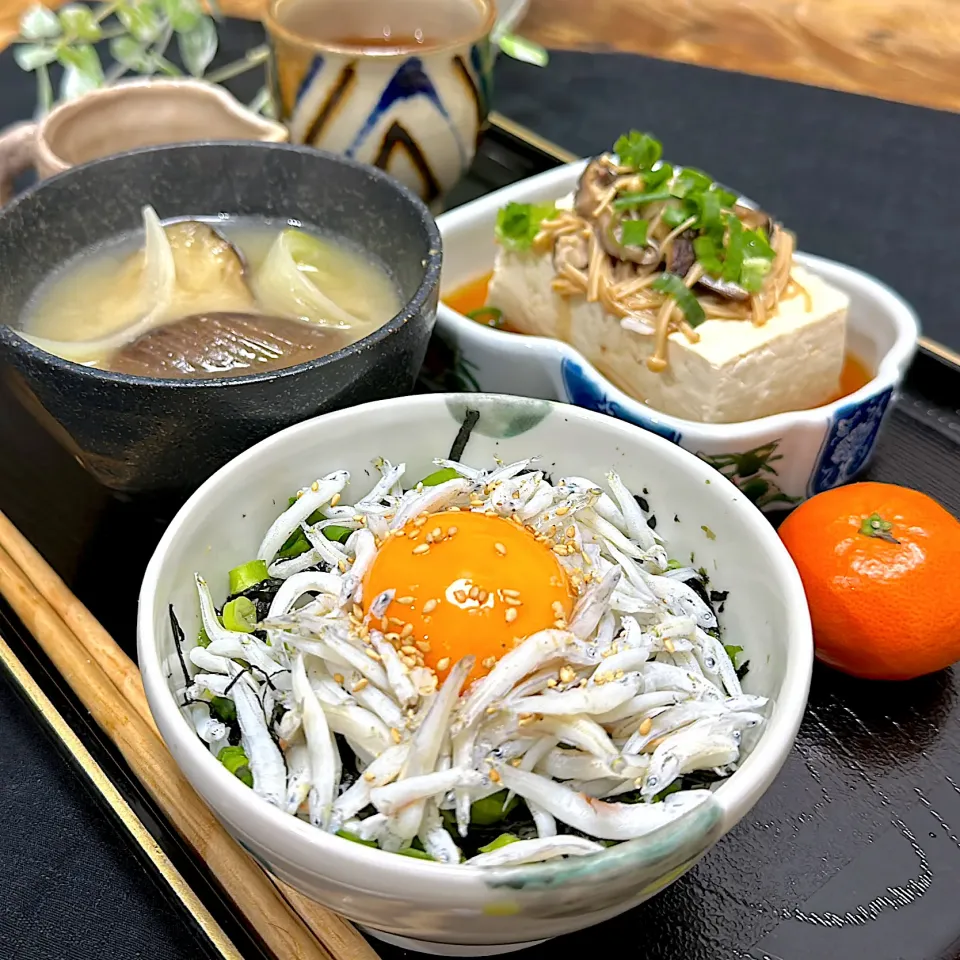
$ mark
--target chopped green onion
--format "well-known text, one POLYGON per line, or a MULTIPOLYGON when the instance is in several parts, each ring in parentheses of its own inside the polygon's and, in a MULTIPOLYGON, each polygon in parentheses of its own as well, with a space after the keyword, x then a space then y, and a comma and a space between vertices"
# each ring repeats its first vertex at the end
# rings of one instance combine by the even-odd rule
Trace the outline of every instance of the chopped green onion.
POLYGON ((705 314, 702 307, 696 297, 686 286, 681 278, 673 274, 666 273, 659 276, 652 284, 653 288, 672 297, 680 308, 691 327, 695 327, 701 324, 705 319, 705 314))
POLYGON ((266 563, 261 559, 249 561, 234 568, 229 571, 229 591, 231 595, 240 593, 269 578, 266 563))
POLYGON ((251 634, 255 628, 257 623, 257 612, 255 604, 245 596, 240 596, 226 603, 223 609, 223 625, 228 630, 251 634))
POLYGON ((643 175, 643 181, 644 189, 648 190, 652 190, 661 186, 671 179, 674 173, 673 167, 669 164, 663 163, 656 168, 645 172, 643 175))
POLYGON ((500 36, 498 43, 500 50, 505 54, 513 59, 536 66, 545 67, 549 61, 549 55, 546 49, 540 45, 523 37, 507 33, 500 36))
POLYGON ((210 702, 211 713, 219 720, 228 725, 233 725, 237 720, 235 703, 226 697, 214 696, 210 702))
POLYGON ((492 306, 484 306, 468 312, 466 316, 470 319, 482 324, 496 328, 503 326, 503 314, 500 309, 492 306))
POLYGON ((757 293, 762 289, 765 279, 772 267, 772 260, 761 257, 750 257, 743 260, 740 278, 740 286, 751 293, 757 293))
POLYGON ((624 220, 621 225, 621 243, 625 246, 642 248, 646 246, 649 223, 647 219, 639 219, 637 220, 624 220))
POLYGON ((350 528, 332 523, 330 526, 325 527, 322 531, 326 539, 333 542, 344 543, 354 531, 350 528))
POLYGON ((621 165, 639 171, 649 170, 662 157, 662 144, 650 135, 634 130, 620 137, 614 145, 614 151, 621 165))
POLYGON ((288 559, 296 557, 312 548, 301 529, 299 529, 291 535, 278 552, 277 556, 281 559, 288 559))
POLYGON ((474 802, 471 807, 471 822, 478 825, 487 826, 501 821, 513 810, 519 798, 515 795, 506 803, 508 794, 506 790, 502 790, 492 795, 474 802))
POLYGON ((709 191, 713 184, 712 178, 702 171, 692 168, 683 168, 675 177, 671 185, 672 194, 679 198, 684 198, 694 193, 709 191))
POLYGON ((622 194, 615 199, 613 204, 614 208, 618 210, 633 209, 647 203, 673 199, 673 194, 668 190, 656 190, 622 194))
POLYGON ((197 641, 198 645, 205 648, 210 645, 211 641, 205 629, 202 625, 198 630, 197 641))
POLYGON ((423 478, 420 482, 423 486, 435 486, 453 479, 457 479, 460 475, 455 469, 447 467, 439 469, 423 478))
POLYGON ((498 211, 495 232, 496 240, 507 249, 515 251, 528 250, 542 223, 557 216, 558 212, 555 203, 543 204, 530 204, 510 203, 498 211))
POLYGON ((708 233, 718 234, 722 240, 724 225, 721 210, 721 201, 719 196, 715 191, 709 190, 704 192, 692 194, 691 199, 696 206, 698 211, 699 227, 708 233))
POLYGON ((478 848, 478 853, 489 853, 502 848, 513 843, 518 842, 520 838, 511 833, 503 833, 487 844, 478 848))
POLYGON ((694 238, 693 245, 697 259, 704 268, 707 274, 714 276, 719 276, 723 269, 723 264, 720 258, 718 246, 712 237, 704 235, 694 238))
POLYGON ((689 212, 680 206, 671 206, 664 207, 663 216, 663 221, 669 226, 674 229, 690 218, 689 212))
POLYGON ((674 559, 669 559, 667 565, 665 569, 668 571, 682 568, 683 564, 679 561, 674 559))
POLYGON ((253 776, 249 766, 249 761, 242 746, 225 746, 219 751, 217 758, 228 771, 250 788, 254 785, 253 776))
POLYGON ((744 229, 740 220, 735 217, 728 217, 728 236, 726 244, 723 273, 722 278, 727 281, 734 282, 739 281, 744 255, 744 229))
POLYGON ((378 848, 378 844, 374 841, 370 840, 365 840, 354 834, 344 830, 338 830, 336 835, 346 840, 373 848, 378 848))
POLYGON ((655 795, 650 802, 654 803, 663 801, 667 796, 682 789, 681 781, 677 780, 655 795))

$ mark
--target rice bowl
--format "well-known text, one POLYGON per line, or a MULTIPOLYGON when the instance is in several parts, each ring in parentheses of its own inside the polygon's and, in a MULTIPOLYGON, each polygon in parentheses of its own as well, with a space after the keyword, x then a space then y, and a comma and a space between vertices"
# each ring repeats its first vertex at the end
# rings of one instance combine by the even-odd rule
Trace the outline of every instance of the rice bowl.
MULTIPOLYGON (((515 398, 453 395, 370 405, 294 427, 241 456, 198 491, 169 528, 148 570, 141 596, 139 644, 147 694, 164 737, 184 771, 232 833, 285 881, 377 932, 438 952, 467 946, 488 954, 596 923, 642 901, 695 862, 760 796, 785 758, 805 704, 812 652, 807 614, 795 572, 770 527, 737 491, 689 455, 626 425, 567 407, 515 398), (333 794, 289 798, 289 776, 282 783, 286 813, 235 778, 198 737, 198 719, 180 711, 188 685, 177 669, 168 608, 172 603, 191 647, 201 625, 217 634, 212 597, 201 619, 192 570, 226 598, 225 572, 257 555, 277 574, 278 550, 318 506, 326 506, 326 524, 354 523, 332 567, 291 572, 310 592, 279 588, 255 624, 266 631, 285 631, 286 680, 275 695, 303 725, 310 693, 351 699, 385 753, 413 743, 422 762, 388 774, 384 783, 362 777, 378 759, 352 728, 341 767, 358 758, 361 777, 333 794), (363 575, 348 575, 367 545, 404 544, 411 560, 437 558, 454 542, 434 519, 461 514, 509 525, 571 571, 589 557, 600 577, 575 595, 560 622, 529 623, 513 649, 486 660, 467 684, 475 663, 423 649, 423 619, 448 600, 434 591, 415 597, 403 627, 390 604, 409 597, 372 587, 377 555, 365 554, 363 575), (723 704, 728 748, 693 768, 731 776, 711 790, 703 784, 658 797, 682 773, 670 736, 690 722, 712 724, 718 711, 701 696, 632 712, 627 704, 659 692, 646 673, 670 673, 670 666, 715 687, 708 700, 723 704), (701 567, 720 598, 723 642, 743 648, 750 667, 742 693, 731 663, 715 650, 710 606, 690 587, 691 608, 656 615, 622 609, 639 583, 681 584, 701 567), (469 839, 470 806, 508 788, 526 799, 534 832, 479 853, 469 839), (417 689, 405 693, 361 660, 350 659, 355 676, 304 646, 325 643, 352 623, 357 643, 371 645, 370 663, 386 672, 394 657, 417 689), (577 819, 599 804, 663 818, 651 826, 611 828, 609 819, 577 819), (499 724, 510 730, 455 758, 457 734, 499 724), (733 716, 749 718, 735 731, 757 741, 746 761, 732 753, 733 716), (468 409, 476 421, 454 463, 436 464, 462 434, 468 409), (389 710, 388 699, 414 722, 391 726, 376 710, 389 710), (543 514, 559 507, 566 524, 550 535, 543 514), (347 833, 382 847, 379 851, 328 834, 347 825, 347 833), (648 643, 661 644, 637 654, 631 617, 648 643), (438 467, 456 476, 417 488, 438 467), (680 706, 695 713, 673 727, 668 716, 680 706), (445 700, 440 723, 422 715, 445 700), (303 488, 301 517, 287 501, 303 488), (543 755, 524 760, 532 738, 543 755), (351 485, 335 475, 334 466, 351 471, 351 485), (416 856, 392 856, 415 841, 416 856), (634 492, 650 509, 632 511, 634 492), (602 663, 619 657, 606 679, 602 663), (402 485, 394 463, 413 481, 402 485)), ((527 601, 522 581, 487 583, 491 623, 515 624, 527 601)), ((490 562, 510 560, 514 546, 495 539, 490 562)), ((479 601, 480 584, 460 585, 464 601, 479 601)), ((243 668, 228 668, 219 681, 221 691, 243 668)), ((291 719, 283 730, 288 745, 299 735, 291 719)), ((253 689, 248 671, 232 689, 253 689)), ((209 656, 228 650, 218 634, 209 656)))

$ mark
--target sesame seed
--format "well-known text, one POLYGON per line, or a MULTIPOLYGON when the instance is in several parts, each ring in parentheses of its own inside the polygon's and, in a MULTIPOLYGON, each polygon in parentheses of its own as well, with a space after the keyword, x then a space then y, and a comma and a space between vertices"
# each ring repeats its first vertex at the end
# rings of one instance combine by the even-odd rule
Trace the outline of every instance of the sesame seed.
POLYGON ((518 613, 517 609, 514 607, 509 607, 505 612, 505 619, 507 623, 512 623, 517 619, 518 613))
POLYGON ((424 653, 430 652, 431 646, 429 642, 424 640, 416 641, 415 645, 418 650, 424 653))
POLYGON ((625 675, 624 671, 621 669, 617 670, 613 678, 617 680, 622 680, 625 675))
POLYGON ((371 783, 375 781, 377 777, 375 773, 365 772, 363 775, 364 780, 371 783))
POLYGON ((420 530, 415 528, 409 531, 406 535, 410 540, 416 540, 419 536, 420 530))
POLYGON ((552 549, 557 555, 562 556, 566 556, 568 553, 567 547, 562 544, 555 544, 552 549))
POLYGON ((507 589, 505 588, 500 591, 504 597, 517 598, 521 596, 520 591, 515 589, 507 589))
POLYGON ((521 766, 522 761, 522 757, 515 757, 510 761, 510 765, 516 768, 521 766))
POLYGON ((447 512, 460 512, 460 507, 458 506, 451 506, 447 508, 447 512))
POLYGON ((547 532, 548 536, 552 537, 556 535, 558 529, 557 525, 553 524, 547 532))
POLYGON ((342 674, 336 673, 332 676, 336 683, 341 684, 344 682, 344 678, 342 674))
POLYGON ((455 598, 460 604, 465 603, 467 599, 467 595, 465 591, 462 590, 458 590, 453 593, 455 598))
POLYGON ((427 553, 430 549, 430 545, 425 543, 414 548, 412 552, 413 555, 422 555, 427 553))
POLYGON ((555 512, 558 517, 562 517, 569 513, 570 508, 566 505, 562 505, 557 508, 555 512))
POLYGON ((652 718, 647 717, 639 726, 638 730, 639 736, 646 736, 650 731, 652 727, 652 718))
POLYGON ((643 777, 639 777, 634 780, 634 786, 639 789, 643 786, 644 779, 643 777))
POLYGON ((389 642, 393 644, 397 643, 400 639, 400 634, 396 632, 390 632, 385 635, 385 639, 389 642))
POLYGON ((581 549, 580 544, 575 541, 572 541, 567 544, 568 555, 569 554, 581 553, 581 549))
POLYGON ((646 749, 654 750, 662 744, 667 737, 658 737, 651 741, 647 745, 646 749))
POLYGON ((497 783, 501 782, 501 778, 499 774, 496 769, 491 769, 489 773, 489 777, 492 782, 497 783))
POLYGON ((404 655, 412 657, 417 657, 418 652, 415 646, 409 645, 403 645, 400 649, 404 655))
POLYGON ((571 525, 565 530, 565 535, 567 539, 575 539, 577 534, 576 527, 571 525))
POLYGON ((353 685, 352 692, 358 692, 363 690, 369 683, 368 678, 362 678, 353 685))
POLYGON ((497 553, 502 556, 506 555, 506 547, 501 543, 497 542, 494 546, 497 553))
POLYGON ((674 643, 672 639, 668 638, 664 641, 664 646, 668 653, 672 654, 676 652, 676 648, 674 643))
POLYGON ((522 605, 522 601, 514 597, 508 596, 503 596, 503 602, 510 606, 518 606, 522 605))
POLYGON ((311 485, 311 491, 316 492, 319 490, 319 482, 315 480, 311 485))
POLYGON ((536 529, 532 524, 526 523, 528 524, 524 524, 524 529, 528 532, 535 535, 538 533, 536 529))
POLYGON ((411 669, 417 665, 417 662, 415 658, 410 656, 405 655, 400 658, 402 663, 407 667, 411 669))
POLYGON ((398 729, 393 726, 390 730, 391 739, 392 738, 394 743, 399 744, 401 741, 401 735, 398 729))
POLYGON ((362 620, 363 616, 363 612, 362 607, 358 604, 353 604, 353 614, 358 620, 362 620))
POLYGON ((405 638, 410 636, 414 631, 413 625, 411 623, 407 623, 402 629, 400 633, 401 638, 405 638))
POLYGON ((440 659, 437 663, 437 670, 442 671, 447 670, 450 665, 450 657, 445 657, 440 659))
POLYGON ((442 530, 438 525, 429 533, 434 539, 438 539, 442 538, 443 534, 442 530))
POLYGON ((427 533, 425 538, 425 542, 429 544, 434 544, 435 539, 431 533, 427 533))
POLYGON ((492 656, 485 658, 482 662, 482 666, 486 669, 491 669, 495 665, 496 661, 496 657, 492 656))
POLYGON ((561 617, 557 619, 554 623, 554 628, 561 630, 565 629, 568 625, 566 619, 561 617))
POLYGON ((398 528, 391 531, 391 535, 397 537, 401 537, 405 535, 406 531, 402 528, 398 528))
POLYGON ((427 516, 421 516, 413 521, 415 526, 419 528, 425 525, 427 521, 427 516))
POLYGON ((304 494, 305 490, 298 490, 296 494, 296 499, 301 499, 304 494))
POLYGON ((338 568, 342 574, 346 572, 346 563, 343 559, 338 562, 338 568))
POLYGON ((352 517, 354 521, 362 524, 365 523, 365 517, 360 514, 356 514, 352 517))
POLYGON ((557 678, 550 678, 547 682, 547 686, 550 688, 555 688, 558 684, 557 678))
POLYGON ((414 603, 414 597, 406 595, 396 599, 396 603, 403 605, 412 606, 414 603))
POLYGON ((477 498, 472 498, 469 504, 473 507, 480 507, 484 506, 484 501, 477 498))
POLYGON ((489 595, 488 591, 481 589, 479 592, 477 599, 481 605, 485 603, 489 595))
POLYGON ((477 600, 479 595, 479 588, 475 585, 470 588, 469 594, 468 592, 469 599, 477 600))
POLYGON ((551 609, 555 616, 559 617, 563 615, 564 611, 563 605, 560 601, 554 600, 551 606, 551 609))
POLYGON ((560 671, 560 680, 565 683, 572 683, 576 678, 576 674, 572 667, 565 665, 560 671))
POLYGON ((438 601, 432 598, 427 600, 424 604, 422 608, 422 614, 428 614, 434 611, 438 605, 438 601))
POLYGON ((368 649, 365 651, 367 656, 375 661, 380 662, 382 658, 374 649, 368 649))
POLYGON ((336 507, 339 503, 341 499, 341 495, 339 492, 334 494, 330 501, 330 507, 336 507))

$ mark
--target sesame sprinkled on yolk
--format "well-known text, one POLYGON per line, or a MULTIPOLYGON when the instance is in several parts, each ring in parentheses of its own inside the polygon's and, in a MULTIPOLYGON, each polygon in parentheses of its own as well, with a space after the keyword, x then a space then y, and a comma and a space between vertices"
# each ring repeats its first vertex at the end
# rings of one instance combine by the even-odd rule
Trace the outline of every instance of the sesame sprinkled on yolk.
POLYGON ((552 626, 557 619, 557 603, 568 620, 572 611, 574 595, 567 575, 556 555, 521 525, 498 516, 463 511, 438 513, 407 525, 402 536, 390 537, 380 548, 363 581, 363 612, 367 614, 371 601, 390 588, 407 603, 392 602, 384 615, 413 626, 413 639, 430 645, 423 662, 444 677, 450 665, 472 653, 477 659, 469 680, 488 674, 492 662, 515 647, 517 640, 552 626), (444 659, 449 661, 441 671, 436 666, 444 659))

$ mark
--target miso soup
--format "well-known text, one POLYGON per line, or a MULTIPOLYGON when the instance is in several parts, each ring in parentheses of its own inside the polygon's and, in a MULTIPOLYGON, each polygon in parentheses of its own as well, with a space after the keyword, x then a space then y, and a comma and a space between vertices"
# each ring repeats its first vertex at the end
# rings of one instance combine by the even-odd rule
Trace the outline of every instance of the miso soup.
POLYGON ((327 354, 367 336, 397 314, 403 303, 384 266, 344 242, 280 221, 244 217, 183 219, 161 222, 149 206, 144 211, 144 229, 79 254, 44 282, 26 307, 18 328, 26 339, 59 357, 97 368, 147 377, 201 377, 236 376, 279 369, 327 354))

